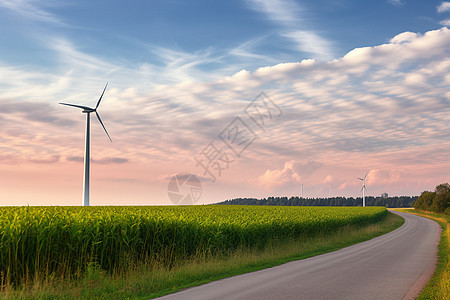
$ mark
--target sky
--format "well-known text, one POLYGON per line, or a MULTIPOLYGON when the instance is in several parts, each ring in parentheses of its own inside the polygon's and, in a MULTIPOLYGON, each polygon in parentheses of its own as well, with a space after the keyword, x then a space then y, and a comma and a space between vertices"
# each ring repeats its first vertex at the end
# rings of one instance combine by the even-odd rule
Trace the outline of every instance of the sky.
POLYGON ((107 82, 108 84, 98 111, 112 139, 111 143, 95 117, 91 115, 91 205, 173 205, 174 201, 167 192, 174 187, 168 184, 178 173, 181 196, 192 191, 182 180, 192 174, 201 182, 201 197, 196 198, 196 204, 207 204, 240 197, 300 196, 303 188, 303 197, 361 197, 361 178, 366 175, 367 195, 414 196, 450 179, 450 2, 429 0, 272 0, 188 1, 172 0, 126 1, 44 0, 0 0, 0 205, 81 205, 85 127, 86 117, 79 109, 57 104, 63 102, 94 107, 107 82))

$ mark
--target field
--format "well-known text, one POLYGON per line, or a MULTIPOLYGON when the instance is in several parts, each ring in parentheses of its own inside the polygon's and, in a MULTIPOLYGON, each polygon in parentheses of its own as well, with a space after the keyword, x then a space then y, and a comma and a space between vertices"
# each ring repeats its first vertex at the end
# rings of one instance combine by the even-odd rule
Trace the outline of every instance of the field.
POLYGON ((81 276, 93 266, 109 274, 122 273, 131 265, 137 263, 150 264, 154 262, 169 267, 179 262, 193 257, 224 254, 237 249, 262 249, 271 241, 303 237, 308 238, 324 233, 336 231, 343 227, 350 225, 364 226, 379 221, 387 215, 387 209, 379 207, 267 207, 245 206, 171 206, 168 207, 0 207, 0 263, 1 287, 27 285, 36 280, 42 281, 48 278, 76 278, 81 276))

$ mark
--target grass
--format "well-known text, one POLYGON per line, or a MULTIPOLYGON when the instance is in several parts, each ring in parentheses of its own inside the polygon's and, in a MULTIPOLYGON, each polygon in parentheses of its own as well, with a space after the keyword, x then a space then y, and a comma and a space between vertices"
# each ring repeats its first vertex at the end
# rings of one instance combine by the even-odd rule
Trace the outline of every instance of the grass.
POLYGON ((186 261, 180 261, 168 268, 165 264, 145 263, 139 265, 131 264, 126 272, 111 274, 102 271, 100 267, 94 263, 89 265, 85 274, 80 280, 68 280, 64 278, 48 278, 40 281, 36 280, 32 286, 17 288, 5 287, 0 276, 0 298, 7 299, 149 299, 208 282, 281 264, 290 261, 309 257, 335 250, 373 238, 398 228, 405 221, 400 217, 389 213, 385 219, 374 224, 362 226, 348 225, 332 233, 299 239, 279 240, 273 240, 262 249, 252 249, 240 248, 223 253, 212 254, 204 252, 197 255, 186 261))
POLYGON ((406 210, 396 209, 399 211, 410 213, 432 219, 438 222, 442 228, 441 239, 438 248, 438 261, 435 273, 422 291, 418 298, 423 300, 427 299, 445 300, 450 299, 450 274, 449 251, 449 232, 450 214, 435 213, 417 210, 406 210))

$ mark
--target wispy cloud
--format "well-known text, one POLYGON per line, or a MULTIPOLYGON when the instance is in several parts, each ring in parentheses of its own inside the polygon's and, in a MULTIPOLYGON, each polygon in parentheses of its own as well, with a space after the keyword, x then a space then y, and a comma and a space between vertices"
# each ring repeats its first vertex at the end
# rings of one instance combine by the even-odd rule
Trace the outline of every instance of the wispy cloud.
POLYGON ((405 5, 405 2, 401 0, 387 0, 387 4, 388 3, 394 6, 401 7, 405 5))
POLYGON ((447 20, 440 21, 439 23, 444 26, 450 26, 450 19, 445 19, 447 20))
POLYGON ((272 57, 257 53, 254 49, 264 43, 265 40, 268 39, 268 36, 262 36, 257 38, 247 41, 229 50, 228 54, 232 56, 236 56, 241 57, 245 59, 254 59, 266 63, 270 62, 275 63, 275 59, 272 57))
POLYGON ((50 1, 21 0, 0 0, 0 6, 9 9, 15 13, 29 20, 52 24, 62 26, 60 25, 65 25, 63 21, 55 15, 49 12, 42 8, 44 6, 52 6, 61 5, 60 2, 50 1))
POLYGON ((60 155, 52 155, 51 157, 47 158, 33 158, 29 159, 29 162, 39 164, 52 164, 56 163, 60 161, 60 155))
POLYGON ((333 46, 331 42, 323 37, 316 31, 309 29, 311 26, 310 22, 305 20, 304 13, 304 9, 297 3, 291 0, 278 0, 274 1, 266 0, 247 0, 249 7, 267 16, 269 20, 279 24, 282 28, 280 35, 288 39, 294 44, 296 45, 296 49, 301 52, 305 52, 313 55, 313 57, 323 60, 327 60, 333 58, 333 46))
POLYGON ((295 2, 291 0, 247 0, 250 6, 250 7, 267 15, 269 19, 275 22, 279 23, 283 25, 288 26, 296 25, 298 22, 298 15, 301 11, 300 6, 295 2))
POLYGON ((310 53, 314 53, 318 59, 326 60, 333 57, 332 47, 331 42, 325 39, 313 32, 309 31, 297 30, 299 31, 293 31, 284 33, 281 35, 287 37, 293 41, 298 45, 298 51, 304 51, 310 53))
POLYGON ((450 2, 442 2, 437 8, 437 12, 440 13, 449 12, 450 10, 450 2))
MULTIPOLYGON (((162 72, 170 76, 163 76, 167 78, 171 78, 171 83, 192 80, 194 77, 198 79, 205 79, 205 74, 209 72, 204 70, 204 67, 212 63, 222 63, 222 57, 213 49, 204 49, 192 52, 188 52, 181 49, 168 48, 159 46, 150 46, 149 48, 152 53, 159 57, 164 66, 158 66, 154 65, 150 67, 162 72)), ((217 73, 221 73, 219 69, 217 73)))
POLYGON ((46 42, 46 46, 57 54, 60 61, 62 63, 69 66, 77 66, 80 68, 84 68, 90 71, 94 71, 101 70, 99 71, 109 70, 110 74, 111 73, 118 69, 115 65, 111 64, 100 58, 93 55, 90 55, 81 51, 69 40, 65 38, 56 37, 52 37, 46 42))
MULTIPOLYGON (((127 158, 113 157, 103 157, 105 158, 97 159, 91 159, 92 161, 92 163, 101 164, 120 164, 127 163, 129 160, 127 158)), ((84 157, 80 156, 70 156, 65 158, 67 159, 65 160, 72 162, 77 162, 79 163, 84 162, 84 157)))
POLYGON ((8 118, 8 116, 21 115, 26 121, 30 122, 38 122, 47 124, 51 124, 55 126, 70 126, 74 124, 73 120, 68 120, 59 116, 55 106, 52 106, 45 102, 24 102, 2 101, 2 109, 0 115, 4 115, 5 118, 8 118))
POLYGON ((178 174, 162 175, 157 178, 157 179, 162 182, 166 183, 173 179, 174 176, 177 176, 178 179, 188 179, 193 175, 195 175, 199 181, 204 182, 212 182, 212 180, 210 177, 206 177, 199 174, 183 173, 176 173, 178 174))

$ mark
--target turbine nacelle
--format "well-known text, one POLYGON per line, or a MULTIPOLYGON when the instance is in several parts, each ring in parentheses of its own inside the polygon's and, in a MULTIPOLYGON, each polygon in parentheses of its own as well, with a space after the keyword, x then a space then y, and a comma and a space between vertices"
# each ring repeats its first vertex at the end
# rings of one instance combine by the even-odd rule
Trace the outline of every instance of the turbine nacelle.
POLYGON ((84 113, 89 113, 96 112, 96 109, 91 109, 93 108, 89 109, 85 109, 81 112, 84 113))
POLYGON ((365 180, 368 174, 367 172, 364 177, 364 178, 357 177, 357 179, 362 180, 365 184, 365 180))

